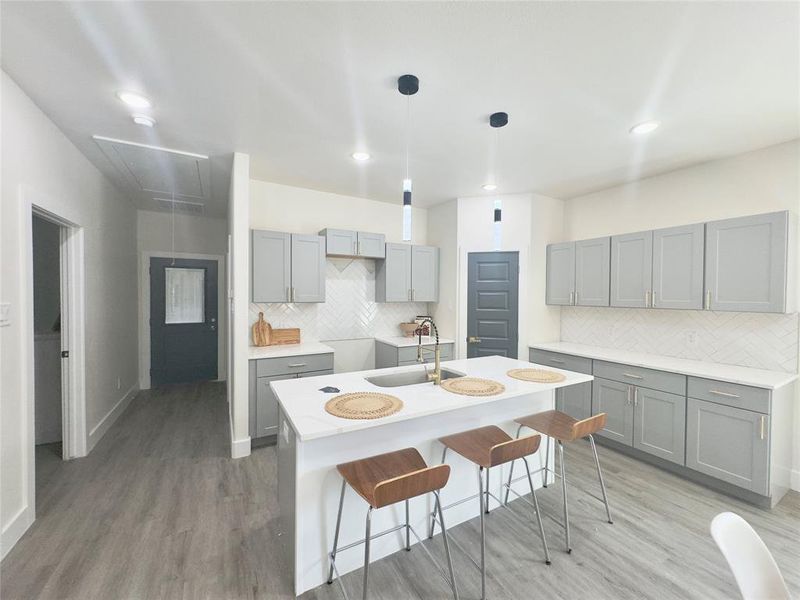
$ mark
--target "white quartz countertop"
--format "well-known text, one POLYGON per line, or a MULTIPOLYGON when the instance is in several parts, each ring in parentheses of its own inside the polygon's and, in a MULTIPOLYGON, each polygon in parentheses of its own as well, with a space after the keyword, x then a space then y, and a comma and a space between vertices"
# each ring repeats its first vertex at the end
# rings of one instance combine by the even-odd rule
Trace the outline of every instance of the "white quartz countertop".
POLYGON ((764 370, 752 368, 678 358, 564 342, 532 344, 531 348, 648 368, 762 388, 775 389, 785 386, 798 378, 797 374, 764 370))
POLYGON ((249 355, 250 360, 308 355, 334 353, 334 349, 324 344, 317 342, 302 342, 298 344, 275 345, 262 347, 254 346, 250 346, 249 355))
MULTIPOLYGON (((416 335, 414 338, 402 336, 398 336, 394 337, 376 337, 375 340, 379 342, 399 348, 404 347, 417 346, 419 343, 419 339, 416 335)), ((422 336, 422 343, 424 345, 435 344, 436 340, 434 336, 422 336)), ((439 344, 454 344, 454 340, 445 338, 439 338, 439 344)))
POLYGON ((424 370, 425 366, 419 365, 326 375, 316 377, 275 381, 270 384, 285 415, 301 441, 306 441, 465 408, 483 404, 499 402, 524 395, 547 391, 592 380, 593 376, 552 368, 548 364, 547 369, 564 373, 567 377, 563 382, 546 384, 527 382, 510 378, 506 374, 510 369, 531 367, 531 363, 498 356, 489 356, 478 358, 450 361, 443 365, 443 369, 460 372, 468 376, 490 379, 501 383, 506 387, 504 392, 494 396, 480 397, 455 394, 429 383, 397 387, 379 387, 368 382, 365 377, 420 370, 424 370), (326 386, 337 387, 341 393, 356 392, 381 392, 392 395, 403 401, 403 407, 397 413, 383 418, 370 420, 354 420, 337 417, 325 412, 324 405, 338 393, 325 393, 318 390, 326 386))

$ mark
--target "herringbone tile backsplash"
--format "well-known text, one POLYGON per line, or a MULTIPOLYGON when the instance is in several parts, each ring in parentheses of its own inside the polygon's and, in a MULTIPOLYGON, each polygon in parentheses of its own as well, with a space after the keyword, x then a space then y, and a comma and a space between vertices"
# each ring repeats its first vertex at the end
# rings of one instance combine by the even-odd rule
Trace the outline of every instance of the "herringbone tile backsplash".
POLYGON ((788 372, 798 372, 798 314, 772 314, 613 308, 562 307, 561 341, 682 358, 788 372))
POLYGON ((413 320, 417 315, 428 314, 427 303, 376 303, 375 298, 375 261, 366 259, 348 259, 328 258, 326 269, 326 302, 309 304, 291 303, 250 304, 250 324, 257 320, 259 311, 263 311, 265 320, 275 328, 300 327, 302 341, 340 340, 401 335, 399 323, 413 320))

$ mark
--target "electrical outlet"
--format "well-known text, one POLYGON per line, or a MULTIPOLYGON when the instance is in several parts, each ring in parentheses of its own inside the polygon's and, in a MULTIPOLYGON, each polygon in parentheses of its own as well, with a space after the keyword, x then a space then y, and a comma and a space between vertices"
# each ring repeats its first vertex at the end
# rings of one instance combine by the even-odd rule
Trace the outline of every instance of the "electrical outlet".
POLYGON ((0 303, 0 327, 5 326, 9 326, 10 322, 11 304, 6 302, 2 302, 4 303, 0 303))
POLYGON ((697 332, 692 330, 686 333, 686 342, 688 346, 694 347, 698 344, 698 336, 697 332))

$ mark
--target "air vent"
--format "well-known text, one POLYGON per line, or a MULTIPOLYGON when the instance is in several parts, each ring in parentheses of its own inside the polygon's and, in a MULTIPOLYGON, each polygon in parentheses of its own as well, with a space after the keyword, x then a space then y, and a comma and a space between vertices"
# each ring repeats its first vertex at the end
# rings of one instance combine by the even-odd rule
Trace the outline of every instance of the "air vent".
POLYGON ((174 205, 174 212, 176 213, 196 215, 202 215, 204 211, 204 205, 201 203, 178 200, 174 200, 162 198, 152 198, 158 205, 160 209, 172 213, 174 205))

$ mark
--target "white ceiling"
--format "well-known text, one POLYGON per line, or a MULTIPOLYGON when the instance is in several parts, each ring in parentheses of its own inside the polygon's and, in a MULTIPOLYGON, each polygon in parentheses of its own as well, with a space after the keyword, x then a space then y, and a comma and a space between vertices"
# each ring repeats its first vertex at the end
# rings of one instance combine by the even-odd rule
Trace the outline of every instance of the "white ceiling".
POLYGON ((409 71, 421 77, 420 93, 412 99, 413 126, 411 160, 415 204, 426 206, 455 197, 479 195, 488 176, 489 114, 500 109, 510 113, 510 124, 500 132, 498 192, 534 191, 563 199, 659 172, 800 137, 799 2, 561 2, 327 3, 152 2, 88 3, 2 2, 2 66, 89 157, 112 177, 120 176, 90 137, 95 134, 210 155, 212 197, 208 214, 224 214, 229 152, 249 152, 253 178, 399 203, 403 173, 405 100, 396 91, 396 77, 409 71), (142 90, 153 99, 156 127, 152 132, 130 122, 129 110, 113 96, 118 89, 142 90), (630 137, 629 126, 648 118, 661 119, 663 127, 645 138, 630 137), (349 158, 356 149, 367 149, 374 158, 363 165, 349 158))

